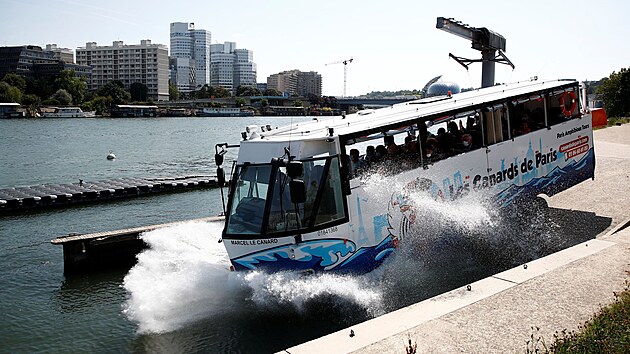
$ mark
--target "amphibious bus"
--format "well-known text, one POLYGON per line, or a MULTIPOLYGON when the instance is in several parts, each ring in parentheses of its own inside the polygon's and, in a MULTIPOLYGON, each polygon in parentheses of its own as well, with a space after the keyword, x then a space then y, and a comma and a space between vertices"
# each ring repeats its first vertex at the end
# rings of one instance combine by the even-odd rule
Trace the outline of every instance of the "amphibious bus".
MULTIPOLYGON (((383 262, 399 245, 420 219, 414 217, 415 210, 422 207, 408 198, 410 193, 426 193, 428 197, 447 203, 472 193, 490 195, 493 202, 502 207, 532 199, 541 194, 552 195, 594 176, 595 164, 591 117, 585 106, 585 93, 575 80, 533 80, 500 85, 454 94, 430 97, 346 115, 292 124, 278 128, 249 126, 242 134, 237 158, 232 164, 222 238, 234 270, 369 272, 383 262), (369 181, 380 176, 403 186, 400 190, 377 196, 367 191, 369 181)), ((228 144, 216 144, 219 179, 224 179, 223 160, 228 144)))

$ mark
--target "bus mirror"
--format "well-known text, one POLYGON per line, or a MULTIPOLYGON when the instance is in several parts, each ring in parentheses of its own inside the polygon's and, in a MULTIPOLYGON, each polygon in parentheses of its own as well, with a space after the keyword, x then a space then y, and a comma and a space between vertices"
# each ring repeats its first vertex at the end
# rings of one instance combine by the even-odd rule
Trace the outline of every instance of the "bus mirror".
POLYGON ((287 175, 292 179, 294 179, 303 175, 303 167, 302 162, 298 161, 290 161, 287 165, 287 175))
POLYGON ((218 167, 217 170, 217 181, 219 185, 220 186, 224 186, 226 181, 225 178, 225 172, 222 167, 218 167))
POLYGON ((218 153, 217 153, 215 155, 215 161, 217 166, 221 166, 222 165, 224 160, 224 156, 222 154, 218 153))
POLYGON ((304 203, 306 200, 306 189, 305 184, 303 180, 291 180, 289 185, 290 187, 290 194, 292 203, 304 203))

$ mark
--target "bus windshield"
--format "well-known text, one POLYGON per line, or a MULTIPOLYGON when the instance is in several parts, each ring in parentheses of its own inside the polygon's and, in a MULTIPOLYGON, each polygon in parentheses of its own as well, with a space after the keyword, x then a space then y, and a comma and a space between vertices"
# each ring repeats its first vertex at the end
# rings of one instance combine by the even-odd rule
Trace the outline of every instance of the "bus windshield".
POLYGON ((287 174, 286 167, 281 164, 241 165, 237 167, 234 180, 234 186, 231 196, 231 208, 228 217, 226 234, 251 235, 250 236, 271 234, 276 235, 298 231, 303 232, 310 229, 323 227, 347 218, 342 189, 339 160, 337 156, 316 159, 303 160, 303 175, 298 178, 303 180, 306 187, 306 200, 302 203, 292 203, 289 185, 291 180, 287 174))

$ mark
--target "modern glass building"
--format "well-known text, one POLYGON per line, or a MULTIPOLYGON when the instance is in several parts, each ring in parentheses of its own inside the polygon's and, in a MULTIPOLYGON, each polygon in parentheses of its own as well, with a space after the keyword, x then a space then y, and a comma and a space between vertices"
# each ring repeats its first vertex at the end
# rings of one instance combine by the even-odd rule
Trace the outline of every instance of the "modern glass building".
POLYGON ((182 92, 189 92, 210 83, 210 56, 211 32, 203 29, 195 29, 194 23, 176 22, 170 24, 170 48, 171 70, 171 81, 177 85, 178 89, 182 92))

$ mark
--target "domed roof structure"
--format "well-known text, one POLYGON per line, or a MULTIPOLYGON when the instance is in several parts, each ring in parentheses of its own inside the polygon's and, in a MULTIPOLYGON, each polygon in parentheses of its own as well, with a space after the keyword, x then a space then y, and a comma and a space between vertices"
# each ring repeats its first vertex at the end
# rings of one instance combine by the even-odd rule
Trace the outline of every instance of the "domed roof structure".
POLYGON ((453 94, 461 93, 461 88, 457 83, 441 81, 432 83, 427 90, 427 97, 445 95, 447 95, 449 91, 453 94))

